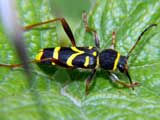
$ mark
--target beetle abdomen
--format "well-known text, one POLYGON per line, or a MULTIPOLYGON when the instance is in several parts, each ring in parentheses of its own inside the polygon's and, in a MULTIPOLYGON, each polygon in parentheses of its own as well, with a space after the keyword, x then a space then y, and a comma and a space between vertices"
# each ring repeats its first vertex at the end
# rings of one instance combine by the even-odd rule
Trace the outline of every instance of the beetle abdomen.
MULTIPOLYGON (((49 58, 53 58, 57 60, 61 63, 66 64, 66 66, 76 68, 91 68, 91 69, 96 67, 97 63, 97 57, 98 53, 95 47, 56 47, 54 48, 48 48, 42 49, 38 55, 37 54, 36 60, 40 62, 41 62, 41 60, 49 58)), ((56 65, 55 64, 53 61, 49 60, 47 61, 43 61, 44 64, 56 65)))

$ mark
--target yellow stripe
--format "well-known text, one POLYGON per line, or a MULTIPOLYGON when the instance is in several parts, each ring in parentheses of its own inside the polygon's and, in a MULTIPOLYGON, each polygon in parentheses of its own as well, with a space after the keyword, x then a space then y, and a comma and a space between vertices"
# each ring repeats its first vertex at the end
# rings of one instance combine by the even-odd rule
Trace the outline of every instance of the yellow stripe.
POLYGON ((96 50, 95 52, 92 53, 94 57, 95 56, 97 55, 97 54, 96 50))
POLYGON ((120 57, 120 53, 117 52, 117 56, 114 63, 113 71, 116 70, 120 57))
POLYGON ((41 58, 43 54, 43 50, 42 48, 36 56, 35 59, 38 63, 39 62, 41 61, 41 58))
POLYGON ((99 66, 99 55, 97 58, 97 63, 95 68, 98 68, 99 66))
POLYGON ((84 66, 87 67, 89 65, 90 59, 88 55, 87 57, 86 55, 85 60, 84 66))
POLYGON ((74 52, 83 53, 85 52, 80 50, 76 47, 71 47, 71 48, 74 52))
MULTIPOLYGON (((53 54, 53 58, 54 58, 58 60, 59 54, 59 50, 60 52, 61 47, 56 47, 54 50, 53 54)), ((53 63, 52 61, 52 65, 55 65, 54 61, 53 63)))
POLYGON ((73 66, 72 61, 79 55, 84 53, 84 51, 82 51, 75 47, 71 47, 71 49, 75 52, 77 53, 72 54, 67 60, 66 64, 69 66, 73 66))
POLYGON ((87 49, 92 49, 93 47, 94 46, 89 46, 89 48, 87 49))

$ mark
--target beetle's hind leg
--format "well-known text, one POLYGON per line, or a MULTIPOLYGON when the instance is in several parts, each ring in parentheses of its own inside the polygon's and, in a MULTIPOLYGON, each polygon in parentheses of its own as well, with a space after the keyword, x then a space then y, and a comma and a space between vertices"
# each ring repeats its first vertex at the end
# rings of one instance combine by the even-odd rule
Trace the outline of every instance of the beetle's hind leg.
POLYGON ((76 47, 76 44, 75 39, 73 35, 72 31, 69 25, 65 19, 66 18, 57 18, 53 19, 46 21, 34 24, 30 25, 24 27, 24 30, 30 30, 36 27, 46 24, 55 22, 60 21, 65 32, 69 38, 72 44, 72 46, 76 47))
POLYGON ((134 87, 139 85, 139 83, 137 82, 133 82, 132 84, 128 84, 124 82, 119 80, 119 79, 114 73, 108 72, 109 74, 109 76, 113 83, 116 83, 128 88, 132 88, 133 90, 134 87))
POLYGON ((86 31, 86 32, 90 32, 93 33, 95 40, 95 46, 98 48, 100 48, 99 38, 97 33, 95 29, 94 31, 94 29, 89 27, 88 24, 87 16, 86 12, 83 12, 82 17, 86 31))

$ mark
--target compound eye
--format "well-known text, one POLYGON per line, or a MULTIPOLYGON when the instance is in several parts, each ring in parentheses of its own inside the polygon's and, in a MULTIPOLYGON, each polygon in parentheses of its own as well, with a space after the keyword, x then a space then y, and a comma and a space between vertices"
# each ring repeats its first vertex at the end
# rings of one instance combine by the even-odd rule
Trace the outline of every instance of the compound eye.
POLYGON ((119 71, 123 73, 125 70, 125 69, 124 65, 119 65, 119 71))

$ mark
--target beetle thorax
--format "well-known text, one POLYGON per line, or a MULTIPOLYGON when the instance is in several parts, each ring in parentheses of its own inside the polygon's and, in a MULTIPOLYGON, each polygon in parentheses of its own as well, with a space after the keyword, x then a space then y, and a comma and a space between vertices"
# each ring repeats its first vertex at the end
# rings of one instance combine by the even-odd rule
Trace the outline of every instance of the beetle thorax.
POLYGON ((112 49, 106 49, 102 51, 99 55, 99 61, 100 67, 106 70, 116 70, 118 63, 119 63, 120 55, 118 52, 112 49))

